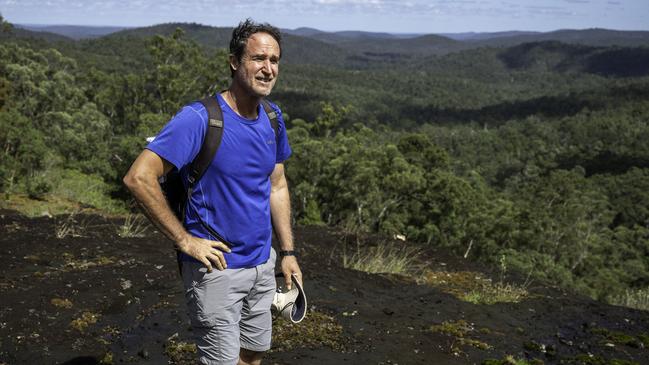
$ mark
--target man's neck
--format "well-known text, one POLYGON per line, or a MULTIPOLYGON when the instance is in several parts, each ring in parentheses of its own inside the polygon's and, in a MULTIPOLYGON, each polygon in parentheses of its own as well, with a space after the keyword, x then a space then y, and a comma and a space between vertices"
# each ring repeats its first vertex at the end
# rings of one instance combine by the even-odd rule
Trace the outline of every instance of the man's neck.
POLYGON ((247 119, 256 119, 258 116, 258 108, 261 98, 252 96, 236 86, 234 83, 229 88, 222 93, 223 98, 234 112, 247 119))

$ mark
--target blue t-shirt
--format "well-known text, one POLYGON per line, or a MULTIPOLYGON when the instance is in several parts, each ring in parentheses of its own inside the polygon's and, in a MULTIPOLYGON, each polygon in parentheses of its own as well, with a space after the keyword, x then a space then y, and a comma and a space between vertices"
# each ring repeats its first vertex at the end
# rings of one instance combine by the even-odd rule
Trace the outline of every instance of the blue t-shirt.
MULTIPOLYGON (((278 107, 272 104, 278 116, 278 135, 277 139, 263 106, 258 106, 258 119, 250 120, 242 117, 232 110, 221 96, 216 96, 223 112, 224 128, 221 143, 210 166, 196 185, 187 206, 184 225, 191 235, 216 241, 201 225, 198 216, 232 245, 232 253, 223 253, 230 269, 254 267, 267 261, 270 254, 272 228, 270 212, 270 176, 276 164, 285 161, 291 154, 282 114, 278 107)), ((146 148, 150 150, 175 166, 186 184, 188 166, 198 153, 207 131, 207 111, 201 103, 196 102, 186 106, 176 114, 146 148)), ((183 253, 182 260, 195 260, 183 253)))

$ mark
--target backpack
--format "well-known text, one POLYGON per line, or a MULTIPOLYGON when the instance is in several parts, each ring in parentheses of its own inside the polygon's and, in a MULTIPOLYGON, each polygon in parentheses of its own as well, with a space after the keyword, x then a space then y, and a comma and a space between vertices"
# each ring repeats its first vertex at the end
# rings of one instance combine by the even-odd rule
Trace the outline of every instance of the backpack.
MULTIPOLYGON (((208 97, 199 101, 206 109, 208 116, 208 128, 199 152, 189 166, 188 179, 188 186, 184 186, 182 179, 178 170, 175 168, 167 174, 161 186, 171 209, 182 224, 184 224, 187 201, 191 195, 196 184, 200 180, 211 163, 219 147, 223 136, 224 120, 222 111, 216 97, 208 97)), ((278 119, 277 114, 268 101, 261 99, 261 103, 270 121, 272 127, 274 131, 276 140, 278 139, 278 119)), ((203 221, 199 216, 198 218, 204 229, 218 240, 229 246, 231 246, 222 236, 203 221)))

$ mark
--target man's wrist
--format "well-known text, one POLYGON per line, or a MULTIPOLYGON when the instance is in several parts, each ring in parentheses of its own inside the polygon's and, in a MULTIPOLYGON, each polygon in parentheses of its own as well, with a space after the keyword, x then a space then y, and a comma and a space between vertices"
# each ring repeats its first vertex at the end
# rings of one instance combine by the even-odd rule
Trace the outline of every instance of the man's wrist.
POLYGON ((295 256, 296 258, 297 254, 297 251, 293 250, 280 250, 278 253, 280 257, 295 256))

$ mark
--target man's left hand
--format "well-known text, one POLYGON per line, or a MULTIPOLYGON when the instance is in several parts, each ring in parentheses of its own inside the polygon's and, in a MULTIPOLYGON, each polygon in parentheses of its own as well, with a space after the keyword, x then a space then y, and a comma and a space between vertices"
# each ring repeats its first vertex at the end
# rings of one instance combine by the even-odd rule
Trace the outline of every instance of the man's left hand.
POLYGON ((299 283, 303 286, 302 274, 296 258, 295 256, 285 256, 281 258, 281 269, 285 279, 285 284, 289 291, 292 287, 292 282, 291 275, 295 274, 299 283))

